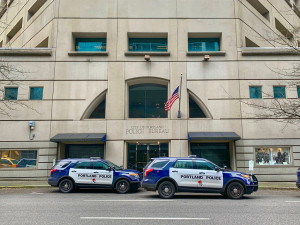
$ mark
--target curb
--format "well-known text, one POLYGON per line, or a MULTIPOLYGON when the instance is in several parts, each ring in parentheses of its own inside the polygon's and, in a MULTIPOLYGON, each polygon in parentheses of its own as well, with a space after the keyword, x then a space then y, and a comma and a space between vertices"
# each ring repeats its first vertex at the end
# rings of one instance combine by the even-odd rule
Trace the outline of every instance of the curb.
POLYGON ((10 186, 0 186, 0 189, 9 188, 49 188, 52 186, 48 185, 12 185, 10 186))

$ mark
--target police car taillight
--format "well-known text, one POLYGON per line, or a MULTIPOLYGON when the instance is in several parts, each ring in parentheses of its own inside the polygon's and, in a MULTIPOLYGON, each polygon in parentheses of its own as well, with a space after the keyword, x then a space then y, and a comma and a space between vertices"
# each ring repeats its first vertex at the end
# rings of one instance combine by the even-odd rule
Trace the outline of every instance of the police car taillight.
POLYGON ((51 169, 50 174, 51 176, 52 172, 54 172, 58 169, 51 169))
POLYGON ((145 169, 145 178, 148 174, 148 173, 153 171, 153 167, 152 169, 145 169))

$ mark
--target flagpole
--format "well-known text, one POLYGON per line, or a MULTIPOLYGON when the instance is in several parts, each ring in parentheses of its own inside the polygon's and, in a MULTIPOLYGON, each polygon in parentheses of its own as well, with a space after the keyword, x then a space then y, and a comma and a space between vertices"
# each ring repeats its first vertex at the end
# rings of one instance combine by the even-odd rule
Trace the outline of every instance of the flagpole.
POLYGON ((177 118, 181 118, 180 105, 181 107, 181 96, 182 82, 182 73, 181 73, 180 88, 179 103, 179 108, 177 116, 177 118))

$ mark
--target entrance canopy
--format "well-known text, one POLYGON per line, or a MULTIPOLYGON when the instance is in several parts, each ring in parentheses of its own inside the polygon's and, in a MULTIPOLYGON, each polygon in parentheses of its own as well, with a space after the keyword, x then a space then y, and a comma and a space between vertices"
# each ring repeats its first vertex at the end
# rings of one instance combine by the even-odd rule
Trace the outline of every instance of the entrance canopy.
POLYGON ((50 141, 55 142, 76 142, 74 141, 80 142, 84 142, 99 141, 106 142, 106 134, 104 133, 61 133, 63 134, 58 134, 51 138, 50 137, 50 141))
POLYGON ((234 132, 189 132, 188 135, 188 139, 189 141, 198 140, 219 140, 230 141, 235 140, 233 141, 239 140, 241 139, 239 135, 238 135, 234 132))

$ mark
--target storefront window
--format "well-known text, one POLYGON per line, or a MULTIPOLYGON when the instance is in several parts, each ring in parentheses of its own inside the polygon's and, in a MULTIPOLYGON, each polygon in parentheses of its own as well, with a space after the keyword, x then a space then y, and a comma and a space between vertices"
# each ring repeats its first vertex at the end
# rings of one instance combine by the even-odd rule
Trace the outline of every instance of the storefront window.
POLYGON ((268 148, 255 148, 256 165, 288 165, 291 163, 290 156, 290 148, 288 147, 272 147, 268 148))
POLYGON ((36 168, 37 162, 37 151, 35 150, 0 150, 0 157, 1 155, 0 164, 0 168, 36 168))

